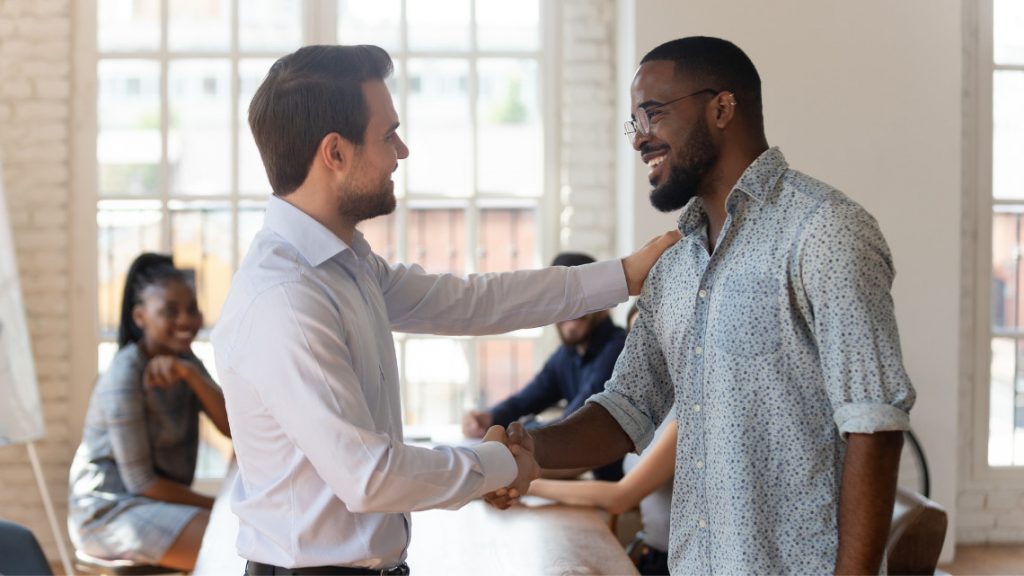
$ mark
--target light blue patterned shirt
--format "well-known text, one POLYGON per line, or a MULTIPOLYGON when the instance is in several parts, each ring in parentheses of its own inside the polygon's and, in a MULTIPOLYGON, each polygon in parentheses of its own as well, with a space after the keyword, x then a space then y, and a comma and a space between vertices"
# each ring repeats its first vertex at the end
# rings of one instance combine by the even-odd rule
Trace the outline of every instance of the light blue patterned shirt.
POLYGON ((639 300, 640 314, 604 392, 590 399, 608 409, 641 450, 650 442, 653 432, 675 401, 679 435, 672 505, 669 566, 674 574, 832 573, 838 546, 838 507, 846 434, 908 429, 915 393, 903 367, 890 289, 894 273, 890 253, 875 220, 864 209, 830 186, 789 168, 781 152, 772 147, 747 168, 726 201, 727 217, 714 253, 708 255, 707 218, 700 198, 685 206, 678 223, 683 239, 663 255, 646 282, 639 300))

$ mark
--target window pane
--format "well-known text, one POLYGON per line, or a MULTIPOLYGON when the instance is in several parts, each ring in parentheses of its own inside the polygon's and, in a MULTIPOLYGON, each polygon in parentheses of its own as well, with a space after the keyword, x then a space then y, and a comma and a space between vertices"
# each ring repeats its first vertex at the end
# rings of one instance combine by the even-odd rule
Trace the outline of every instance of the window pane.
POLYGON ((438 59, 411 59, 408 63, 409 98, 408 117, 404 119, 407 129, 410 156, 407 160, 409 194, 434 194, 454 196, 468 196, 472 190, 472 167, 473 163, 468 90, 468 64, 466 60, 438 59))
POLYGON ((993 217, 992 233, 993 231, 992 312, 993 329, 998 330, 1014 329, 1018 324, 1017 318, 1019 307, 1018 277, 1020 273, 1019 259, 1021 247, 1022 219, 1020 213, 1012 212, 1012 208, 1000 207, 993 217))
POLYGON ((230 8, 228 0, 167 0, 169 12, 168 33, 168 46, 171 51, 227 51, 230 44, 230 8))
POLYGON ((169 109, 168 158, 170 174, 171 194, 227 194, 230 190, 231 145, 230 134, 230 68, 228 60, 177 60, 169 63, 169 109))
POLYGON ((470 14, 470 0, 406 0, 409 50, 413 51, 418 50, 469 50, 470 14))
POLYGON ((173 254, 176 267, 194 270, 198 305, 204 316, 204 325, 209 327, 215 324, 228 291, 233 271, 232 252, 233 248, 231 212, 227 206, 210 206, 174 205, 171 213, 173 254))
POLYGON ((994 24, 994 59, 997 64, 1024 64, 1024 37, 1021 33, 1024 28, 1024 3, 1019 0, 994 0, 993 8, 994 24))
POLYGON ((397 244, 395 237, 395 214, 390 214, 361 222, 358 226, 374 253, 383 257, 389 262, 395 262, 398 258, 395 248, 397 244))
POLYGON ((158 195, 160 191, 160 166, 161 148, 160 125, 160 75, 158 62, 142 60, 101 60, 98 64, 98 124, 97 153, 99 188, 100 194, 158 195))
POLYGON ((991 385, 989 422, 990 420, 988 463, 993 466, 1007 466, 1024 464, 1024 423, 1020 399, 1024 390, 1024 362, 1024 343, 1007 338, 994 338, 992 342, 991 385))
POLYGON ((158 201, 101 201, 97 211, 98 305, 100 331, 105 337, 116 338, 125 279, 132 261, 142 252, 159 251, 161 244, 161 214, 158 201))
POLYGON ((479 124, 478 143, 478 187, 481 192, 508 195, 540 197, 543 193, 543 169, 544 143, 539 100, 538 69, 536 60, 482 59, 478 62, 479 82, 477 111, 479 124))
POLYGON ((481 210, 478 223, 478 237, 477 272, 494 272, 538 268, 538 263, 535 258, 536 250, 536 211, 532 208, 489 208, 481 210))
POLYGON ((255 236, 263 226, 266 207, 266 202, 241 202, 238 211, 239 232, 238 230, 239 252, 238 262, 240 266, 255 236))
POLYGON ((467 340, 433 338, 429 339, 410 338, 405 341, 406 381, 406 423, 416 425, 452 425, 460 422, 463 408, 463 396, 468 388, 469 363, 467 356, 467 340))
POLYGON ((465 213, 463 209, 410 209, 408 213, 407 232, 407 250, 405 260, 410 263, 417 263, 430 273, 450 273, 461 275, 465 274, 465 213))
POLYGON ((1020 161, 1024 154, 1024 106, 1020 106, 1024 99, 1024 72, 1014 71, 995 71, 993 89, 994 96, 993 109, 993 194, 995 198, 1024 199, 1024 163, 1020 161))
POLYGON ((340 0, 338 4, 338 20, 337 31, 339 43, 348 45, 357 44, 375 44, 391 52, 400 51, 401 17, 401 0, 340 0))
POLYGON ((269 194, 271 189, 267 174, 248 123, 248 109, 253 96, 274 62, 274 59, 244 59, 239 61, 239 129, 238 140, 239 144, 238 171, 239 193, 244 194, 269 194))
POLYGON ((534 340, 514 339, 505 340, 480 340, 477 346, 477 381, 478 385, 477 396, 466 408, 484 409, 494 405, 522 389, 534 376, 534 340))
POLYGON ((477 44, 480 50, 539 50, 539 0, 517 0, 513 2, 506 0, 476 0, 477 44))
POLYGON ((97 45, 100 52, 121 52, 125 51, 158 50, 160 43, 160 0, 99 0, 97 7, 97 45))
POLYGON ((302 3, 298 0, 238 0, 239 26, 239 44, 242 51, 265 51, 290 52, 298 48, 302 42, 302 3))

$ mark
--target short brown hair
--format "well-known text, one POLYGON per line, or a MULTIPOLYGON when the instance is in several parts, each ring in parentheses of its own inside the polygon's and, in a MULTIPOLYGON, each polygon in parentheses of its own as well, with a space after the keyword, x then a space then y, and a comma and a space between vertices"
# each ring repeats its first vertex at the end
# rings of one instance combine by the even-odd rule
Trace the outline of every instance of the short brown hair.
POLYGON ((372 45, 342 46, 315 45, 304 47, 276 61, 255 93, 249 107, 249 123, 275 195, 283 196, 292 192, 304 182, 321 140, 333 131, 356 145, 361 145, 369 119, 368 106, 362 93, 362 84, 369 80, 383 80, 393 72, 391 57, 381 48, 372 45))

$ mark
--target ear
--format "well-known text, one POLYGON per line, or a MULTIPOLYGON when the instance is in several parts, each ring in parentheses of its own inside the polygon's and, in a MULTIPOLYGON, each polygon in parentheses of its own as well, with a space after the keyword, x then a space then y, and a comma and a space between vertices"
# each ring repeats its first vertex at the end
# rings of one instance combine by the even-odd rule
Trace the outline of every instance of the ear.
POLYGON ((336 173, 346 173, 351 165, 355 147, 352 143, 335 132, 331 132, 322 139, 317 150, 317 160, 326 168, 330 171, 336 173))
POLYGON ((145 317, 143 309, 144 305, 141 301, 133 306, 132 311, 132 319, 135 325, 140 329, 144 329, 145 323, 145 317))
POLYGON ((725 129, 734 120, 736 113, 736 100, 735 95, 731 92, 721 92, 711 101, 715 126, 721 129, 725 129))

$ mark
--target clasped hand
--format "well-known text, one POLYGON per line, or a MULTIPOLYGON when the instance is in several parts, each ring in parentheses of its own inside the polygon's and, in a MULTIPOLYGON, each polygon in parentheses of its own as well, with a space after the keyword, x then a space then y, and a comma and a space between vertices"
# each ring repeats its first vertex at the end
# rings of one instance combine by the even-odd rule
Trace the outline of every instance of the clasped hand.
POLYGON ((518 470, 517 477, 511 485, 484 495, 484 500, 489 504, 500 509, 508 509, 521 495, 526 494, 532 481, 540 476, 540 468, 535 459, 534 454, 535 449, 533 440, 520 423, 516 422, 510 425, 507 431, 500 426, 491 426, 483 437, 483 441, 498 441, 506 445, 512 454, 516 462, 518 470))

